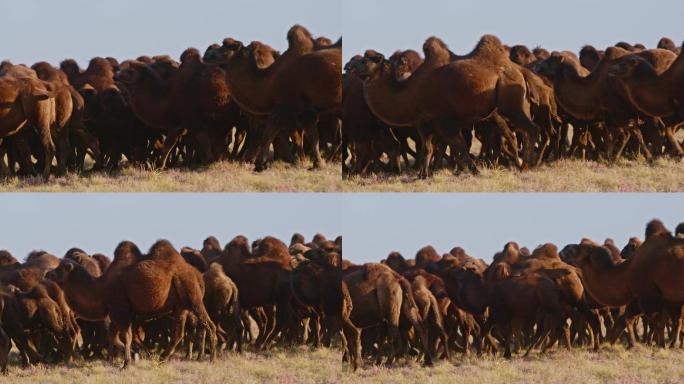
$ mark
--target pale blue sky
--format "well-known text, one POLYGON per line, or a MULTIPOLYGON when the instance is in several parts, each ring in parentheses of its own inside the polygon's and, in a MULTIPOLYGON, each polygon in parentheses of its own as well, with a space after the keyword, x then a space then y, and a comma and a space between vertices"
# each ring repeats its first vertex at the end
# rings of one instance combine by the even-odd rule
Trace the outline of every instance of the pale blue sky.
POLYGON ((362 54, 367 49, 374 49, 389 55, 397 49, 411 49, 420 50, 425 39, 432 35, 440 36, 453 51, 462 54, 469 52, 482 34, 496 34, 507 45, 523 44, 533 47, 539 45, 551 50, 569 49, 576 52, 586 43, 602 48, 622 40, 633 43, 641 42, 648 46, 655 46, 662 36, 669 36, 679 45, 684 39, 684 25, 681 20, 684 15, 684 4, 679 0, 660 0, 654 1, 632 0, 573 0, 569 1, 551 0, 424 0, 420 1, 372 0, 344 0, 343 6, 344 62, 355 54, 362 54))
POLYGON ((411 258, 421 246, 431 244, 441 253, 447 252, 454 246, 463 246, 471 255, 488 260, 508 241, 513 240, 531 248, 548 241, 561 246, 588 237, 600 242, 611 236, 621 246, 632 236, 643 237, 645 225, 651 218, 660 218, 672 230, 684 217, 684 201, 681 194, 428 194, 387 193, 303 194, 276 193, 272 194, 3 194, 0 202, 0 249, 7 249, 20 259, 33 249, 44 249, 61 257, 69 247, 78 246, 91 253, 100 252, 110 255, 118 242, 127 238, 146 250, 158 238, 167 238, 178 248, 186 245, 198 248, 208 235, 214 235, 224 244, 238 234, 244 234, 251 240, 271 234, 288 242, 293 232, 300 232, 309 239, 318 231, 332 239, 340 233, 344 236, 344 257, 356 262, 379 261, 394 249, 411 258))
POLYGON ((226 37, 232 37, 249 42, 257 39, 281 50, 287 48, 286 31, 294 24, 299 23, 306 27, 316 36, 323 35, 335 40, 341 35, 340 0, 293 0, 283 1, 235 0, 194 0, 190 1, 168 0, 118 0, 114 1, 72 0, 49 1, 33 0, 0 0, 0 35, 3 41, 0 59, 10 59, 14 62, 32 64, 37 61, 44 60, 56 64, 66 58, 74 58, 83 66, 94 56, 113 56, 119 59, 135 58, 140 55, 168 54, 177 59, 184 49, 193 46, 202 51, 212 43, 219 42, 226 37))
POLYGON ((632 235, 642 238, 646 223, 653 218, 660 218, 672 231, 684 218, 684 197, 680 194, 536 194, 532 193, 524 194, 432 194, 417 194, 343 194, 342 215, 345 258, 358 262, 379 261, 392 251, 397 250, 407 257, 413 257, 418 249, 426 245, 433 245, 440 254, 448 252, 453 246, 461 246, 472 256, 488 260, 508 242, 512 240, 531 249, 540 244, 551 242, 561 247, 570 243, 576 243, 584 236, 601 242, 611 236, 621 248, 632 235))
POLYGON ((268 235, 273 235, 288 243, 293 232, 301 232, 309 241, 318 231, 333 239, 341 233, 340 212, 341 206, 335 202, 335 194, 183 194, 179 193, 163 194, 48 194, 27 193, 23 194, 3 194, 0 199, 0 249, 6 249, 21 260, 33 249, 43 249, 60 257, 70 248, 76 246, 90 253, 100 252, 110 256, 118 243, 123 240, 132 240, 145 252, 157 239, 166 238, 178 249, 183 246, 201 248, 203 240, 210 235, 216 236, 223 245, 239 234, 247 236, 250 241, 268 235))

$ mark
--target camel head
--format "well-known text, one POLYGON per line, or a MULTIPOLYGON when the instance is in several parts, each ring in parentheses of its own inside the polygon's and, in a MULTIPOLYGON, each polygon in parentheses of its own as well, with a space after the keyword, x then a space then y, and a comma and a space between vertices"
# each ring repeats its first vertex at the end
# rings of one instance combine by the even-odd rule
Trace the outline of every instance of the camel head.
POLYGON ((128 63, 126 67, 114 75, 114 80, 118 83, 128 86, 138 84, 149 78, 156 78, 157 75, 148 64, 137 60, 128 63))
POLYGON ((239 55, 245 55, 245 48, 242 42, 231 38, 225 38, 220 46, 214 45, 209 46, 205 52, 203 58, 205 62, 213 64, 226 64, 239 55))
POLYGON ((523 45, 516 45, 510 48, 509 56, 512 61, 520 65, 526 65, 531 63, 537 60, 537 59, 527 47, 523 45))
POLYGON ((18 260, 8 251, 6 250, 0 250, 0 268, 4 268, 14 266, 18 266, 19 264, 18 260))
POLYGON ((626 80, 631 78, 652 75, 656 75, 656 71, 646 59, 635 55, 629 55, 610 67, 607 74, 610 79, 626 80))
POLYGON ((641 244, 642 243, 640 239, 636 237, 631 237, 628 242, 625 246, 621 251, 620 254, 621 258, 625 260, 631 258, 635 253, 637 249, 641 244))
POLYGON ((262 69, 268 67, 275 62, 275 61, 281 54, 268 45, 258 41, 252 41, 246 48, 246 52, 250 54, 254 65, 258 68, 262 69))
POLYGON ((615 264, 611 252, 607 247, 600 245, 589 239, 582 239, 578 245, 571 259, 565 261, 580 268, 590 266, 595 268, 606 269, 612 268, 615 264))
POLYGON ((684 222, 678 224, 675 230, 675 236, 679 238, 684 238, 684 222))
POLYGON ((390 69, 389 63, 382 54, 373 50, 367 50, 359 63, 358 62, 357 72, 361 80, 367 80, 376 78, 386 70, 390 69))
POLYGON ((553 78, 567 59, 565 57, 562 53, 554 51, 547 59, 539 61, 534 65, 534 71, 539 74, 545 76, 549 78, 553 78))
POLYGON ((72 273, 78 273, 74 271, 81 270, 87 274, 84 268, 75 261, 70 259, 63 259, 58 266, 54 269, 48 272, 45 276, 46 279, 51 280, 60 285, 64 284, 69 278, 72 273))
POLYGON ((410 77, 413 72, 419 67, 423 60, 417 52, 412 50, 408 50, 404 51, 396 51, 389 59, 389 60, 395 81, 402 81, 410 77))
POLYGON ((350 73, 356 73, 359 68, 360 68, 360 64, 363 59, 363 56, 356 54, 358 55, 354 55, 345 65, 344 68, 345 72, 350 73))

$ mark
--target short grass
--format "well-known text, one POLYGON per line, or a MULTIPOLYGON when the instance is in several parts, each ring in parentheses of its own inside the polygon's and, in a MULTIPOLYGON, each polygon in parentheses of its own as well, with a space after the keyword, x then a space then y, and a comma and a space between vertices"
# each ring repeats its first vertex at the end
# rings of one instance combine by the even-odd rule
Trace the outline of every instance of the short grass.
POLYGON ((367 192, 549 192, 669 192, 684 191, 684 162, 662 158, 650 164, 643 160, 622 160, 612 164, 591 161, 571 160, 562 160, 523 172, 500 167, 490 168, 481 167, 479 176, 466 173, 457 175, 451 170, 444 169, 436 172, 432 178, 426 180, 418 179, 416 170, 409 170, 402 175, 386 174, 376 174, 365 176, 351 176, 345 180, 344 191, 367 192))
POLYGON ((148 360, 137 361, 133 367, 125 371, 106 362, 78 362, 69 366, 35 367, 26 370, 12 364, 8 375, 0 378, 0 383, 80 383, 266 383, 406 383, 471 383, 475 384, 492 383, 580 383, 584 384, 603 383, 680 383, 684 381, 684 350, 663 350, 640 347, 635 351, 627 351, 620 347, 605 347, 598 353, 582 350, 556 350, 543 355, 533 355, 527 358, 518 357, 509 361, 499 357, 455 357, 450 362, 440 361, 431 368, 424 368, 413 362, 400 361, 394 368, 369 366, 354 373, 343 367, 339 350, 322 349, 313 351, 301 347, 290 350, 277 350, 265 353, 246 353, 241 356, 233 354, 219 358, 214 362, 191 362, 178 359, 165 363, 148 360))
POLYGON ((98 172, 79 174, 70 173, 62 177, 51 177, 47 183, 40 177, 16 177, 0 182, 0 192, 214 192, 293 192, 300 191, 319 192, 336 191, 342 189, 341 168, 340 163, 330 163, 317 170, 310 170, 310 164, 293 165, 285 163, 277 162, 264 172, 259 173, 253 172, 253 165, 227 161, 196 169, 183 168, 153 171, 127 167, 114 174, 109 174, 98 172))

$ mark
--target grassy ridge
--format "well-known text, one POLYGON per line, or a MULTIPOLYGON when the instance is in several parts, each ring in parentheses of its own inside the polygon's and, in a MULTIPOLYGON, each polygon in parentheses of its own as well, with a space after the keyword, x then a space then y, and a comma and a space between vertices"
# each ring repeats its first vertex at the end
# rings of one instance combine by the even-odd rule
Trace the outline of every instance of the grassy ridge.
POLYGON ((474 384, 493 383, 557 383, 561 384, 578 383, 586 384, 601 383, 679 383, 684 381, 684 353, 680 350, 664 350, 641 347, 634 351, 627 351, 620 347, 603 347, 599 354, 584 350, 556 350, 543 355, 534 354, 527 358, 515 358, 509 361, 496 357, 457 357, 448 362, 439 362, 432 368, 422 368, 419 364, 402 360, 393 368, 369 366, 354 373, 342 368, 340 351, 323 349, 310 351, 303 347, 290 350, 276 350, 260 354, 249 353, 239 356, 233 354, 219 358, 214 362, 191 362, 180 360, 163 363, 147 360, 137 362, 131 369, 124 371, 106 362, 78 362, 71 366, 37 367, 26 369, 13 365, 8 376, 0 377, 0 383, 111 383, 174 383, 179 382, 202 383, 392 383, 470 383, 474 384))

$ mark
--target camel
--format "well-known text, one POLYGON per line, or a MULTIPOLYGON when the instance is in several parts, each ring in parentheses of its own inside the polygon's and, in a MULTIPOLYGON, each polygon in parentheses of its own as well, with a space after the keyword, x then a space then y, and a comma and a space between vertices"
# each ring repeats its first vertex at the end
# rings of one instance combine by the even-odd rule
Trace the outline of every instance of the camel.
POLYGON ((341 47, 336 47, 314 50, 314 43, 309 33, 302 26, 293 26, 288 33, 289 48, 269 66, 265 68, 259 68, 255 62, 253 49, 232 38, 225 39, 220 47, 206 50, 204 60, 209 63, 218 64, 224 69, 228 86, 234 99, 241 108, 252 115, 268 117, 256 157, 255 170, 260 171, 265 168, 266 152, 275 138, 287 125, 304 127, 304 131, 309 135, 313 146, 314 169, 319 167, 322 161, 318 145, 319 140, 317 126, 319 120, 323 121, 325 115, 337 116, 341 114, 342 102, 341 75, 341 47))
POLYGON ((49 91, 46 86, 31 69, 22 66, 5 64, 0 74, 0 138, 2 138, 16 134, 26 127, 34 127, 38 133, 43 151, 43 166, 42 175, 45 180, 49 179, 52 161, 56 151, 51 132, 55 117, 55 106, 54 93, 49 91))
POLYGON ((241 319, 241 307, 238 299, 239 293, 238 289, 234 282, 226 276, 220 264, 216 263, 212 263, 203 275, 206 291, 204 298, 204 302, 210 317, 217 327, 217 332, 227 345, 229 341, 227 337, 229 333, 232 334, 238 352, 242 353, 244 326, 241 319))
MULTIPOLYGON (((680 273, 684 265, 679 259, 684 251, 684 239, 675 238, 659 220, 653 220, 647 225, 646 240, 635 250, 633 255, 623 262, 615 265, 609 250, 585 239, 579 246, 579 250, 574 259, 580 268, 586 288, 597 301, 612 308, 630 304, 622 321, 627 330, 630 349, 635 345, 635 339, 631 329, 631 324, 640 312, 651 314, 675 307, 679 308, 684 301, 681 292, 681 284, 675 276, 680 273)), ((620 331, 625 327, 616 327, 616 331, 620 331)))
POLYGON ((674 136, 674 130, 672 126, 680 123, 684 115, 684 110, 681 105, 684 101, 684 94, 681 90, 684 85, 684 58, 682 54, 675 57, 670 51, 660 50, 662 59, 657 61, 644 55, 630 55, 618 64, 612 67, 610 75, 618 81, 624 91, 629 102, 640 112, 648 116, 660 119, 674 116, 674 123, 661 123, 666 126, 666 134, 669 141, 680 156, 684 156, 684 152, 674 136))
POLYGON ((204 282, 200 273, 183 259, 167 240, 159 240, 150 249, 147 255, 142 255, 135 245, 129 242, 123 242, 117 247, 113 263, 104 275, 95 279, 79 265, 71 262, 62 262, 59 267, 48 274, 51 279, 59 283, 63 288, 70 305, 79 317, 91 320, 102 320, 109 317, 113 323, 109 333, 110 353, 115 346, 124 348, 124 367, 129 367, 131 359, 132 330, 134 319, 158 316, 162 314, 171 313, 173 325, 171 339, 161 356, 163 360, 171 356, 184 334, 184 324, 187 312, 191 312, 199 321, 200 327, 209 334, 211 357, 215 357, 216 331, 215 326, 209 317, 203 304, 204 282))
MULTIPOLYGON (((531 162, 531 146, 530 137, 536 138, 539 130, 531 120, 526 94, 527 89, 523 75, 510 60, 504 47, 496 36, 484 35, 471 53, 465 56, 454 56, 442 41, 435 38, 428 39, 424 45, 425 61, 411 76, 398 84, 392 78, 389 66, 383 56, 374 51, 367 51, 364 57, 364 69, 361 74, 366 78, 364 85, 366 100, 373 113, 387 124, 400 127, 417 126, 421 134, 423 148, 420 177, 424 178, 429 176, 429 164, 434 148, 432 140, 436 133, 457 153, 459 171, 467 165, 473 173, 477 173, 477 168, 470 157, 469 150, 463 130, 471 130, 471 125, 491 116, 504 135, 510 131, 502 117, 508 118, 520 132, 525 144, 526 162, 531 162)), ((507 135, 508 142, 514 142, 512 135, 507 135)))
MULTIPOLYGON (((615 160, 621 155, 631 136, 635 137, 648 161, 653 159, 650 151, 645 144, 641 131, 636 123, 630 121, 637 117, 637 113, 626 98, 622 96, 618 88, 611 85, 611 75, 612 68, 632 56, 629 51, 615 47, 609 47, 590 75, 583 76, 577 69, 576 63, 563 54, 555 53, 548 59, 536 66, 536 71, 553 79, 554 90, 557 102, 561 108, 575 119, 586 122, 603 122, 607 125, 602 137, 610 160, 615 160), (617 141, 616 135, 620 135, 620 142, 617 141)), ((660 68, 667 68, 669 52, 661 50, 659 52, 643 51, 634 54, 657 63, 660 68)))
POLYGON ((343 315, 346 309, 351 307, 349 318, 357 331, 351 332, 348 325, 344 327, 345 337, 348 344, 348 349, 351 365, 355 369, 361 365, 360 334, 357 329, 367 328, 382 322, 386 322, 390 346, 390 351, 386 362, 389 366, 394 362, 399 345, 399 321, 402 316, 414 327, 424 354, 424 365, 431 365, 432 361, 425 328, 412 292, 410 283, 388 267, 382 264, 370 263, 364 265, 362 269, 343 275, 343 297, 348 292, 350 303, 343 305, 343 315))
POLYGON ((289 303, 291 295, 289 281, 292 269, 287 246, 279 240, 269 237, 262 239, 258 256, 252 255, 248 240, 243 236, 237 236, 226 245, 221 256, 214 261, 222 266, 225 273, 230 279, 234 281, 239 291, 239 300, 242 308, 249 310, 258 307, 264 307, 267 311, 265 324, 260 330, 259 336, 256 342, 257 348, 265 348, 272 337, 277 325, 276 313, 274 307, 280 310, 278 316, 287 314, 290 308, 289 303))

